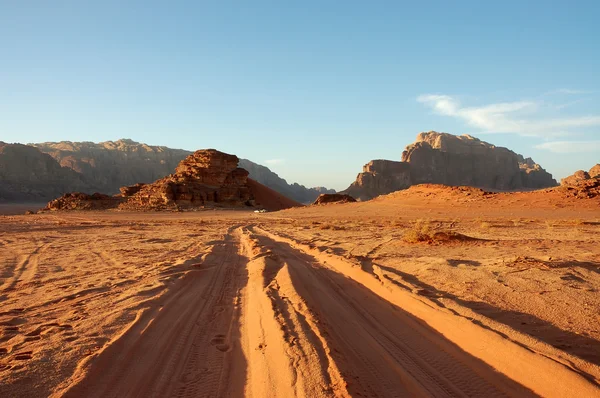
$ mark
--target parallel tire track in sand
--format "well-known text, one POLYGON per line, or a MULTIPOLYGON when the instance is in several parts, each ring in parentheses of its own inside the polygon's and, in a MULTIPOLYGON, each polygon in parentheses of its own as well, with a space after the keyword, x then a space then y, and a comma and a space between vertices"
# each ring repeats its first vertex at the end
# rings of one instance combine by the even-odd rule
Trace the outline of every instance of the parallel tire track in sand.
MULTIPOLYGON (((489 366, 461 350, 425 324, 374 294, 363 286, 330 269, 311 257, 295 249, 285 242, 276 241, 263 234, 251 235, 255 243, 271 261, 279 262, 279 269, 269 286, 310 319, 314 334, 325 336, 326 343, 321 345, 343 380, 344 389, 330 387, 323 391, 323 395, 339 395, 393 397, 414 396, 449 396, 453 397, 472 396, 498 397, 503 396, 535 396, 532 392, 499 373, 489 366)), ((302 358, 310 362, 320 358, 302 358)), ((253 279, 250 271, 250 284, 253 279)))
POLYGON ((570 370, 462 319, 431 308, 416 311, 413 297, 397 295, 371 275, 347 263, 329 263, 332 259, 258 227, 231 227, 222 241, 216 242, 199 267, 191 270, 137 317, 130 327, 108 345, 90 362, 82 362, 68 385, 54 395, 72 397, 266 397, 392 397, 415 396, 455 397, 476 396, 496 397, 519 396, 594 396, 599 390, 570 370), (465 338, 479 340, 466 349, 465 338))
POLYGON ((64 397, 211 397, 220 396, 225 386, 232 390, 237 383, 230 381, 225 357, 230 355, 236 310, 234 304, 242 277, 243 261, 238 252, 237 238, 229 233, 222 242, 214 246, 212 251, 204 260, 201 268, 193 270, 183 277, 163 299, 139 315, 131 327, 103 350, 91 363, 88 370, 81 369, 72 377, 73 385, 65 392, 64 397))

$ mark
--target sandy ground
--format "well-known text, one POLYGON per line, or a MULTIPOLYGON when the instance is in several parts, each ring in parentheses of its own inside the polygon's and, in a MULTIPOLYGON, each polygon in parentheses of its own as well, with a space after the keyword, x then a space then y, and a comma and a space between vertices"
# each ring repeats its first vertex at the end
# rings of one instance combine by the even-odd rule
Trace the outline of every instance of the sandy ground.
POLYGON ((31 397, 60 396, 79 397, 318 396, 600 396, 600 202, 530 194, 480 196, 476 192, 420 187, 364 203, 318 206, 261 214, 232 211, 208 211, 188 213, 64 213, 0 217, 0 396, 31 397))

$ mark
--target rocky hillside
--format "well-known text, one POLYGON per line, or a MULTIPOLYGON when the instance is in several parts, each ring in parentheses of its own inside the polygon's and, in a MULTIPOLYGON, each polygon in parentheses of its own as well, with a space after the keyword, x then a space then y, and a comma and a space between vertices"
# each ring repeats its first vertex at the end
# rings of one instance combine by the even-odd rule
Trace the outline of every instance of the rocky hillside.
MULTIPOLYGON (((174 149, 162 146, 152 146, 126 139, 98 143, 86 142, 50 142, 31 145, 55 158, 62 166, 70 168, 80 174, 88 183, 90 192, 104 192, 110 194, 118 193, 121 187, 139 183, 149 183, 167 175, 177 166, 179 162, 192 153, 186 150, 174 149)), ((312 202, 320 193, 333 193, 333 190, 314 188, 307 188, 296 183, 290 184, 266 167, 244 159, 240 159, 240 167, 249 171, 249 177, 289 198, 302 203, 312 202)))
POLYGON ((321 187, 311 188, 307 188, 304 186, 296 183, 288 184, 286 180, 280 177, 268 168, 245 159, 240 159, 240 167, 241 167, 249 171, 251 178, 265 185, 287 197, 306 204, 313 202, 320 194, 330 194, 335 193, 335 190, 321 187))
POLYGON ((469 186, 500 191, 536 189, 557 186, 553 177, 530 158, 526 158, 506 148, 498 147, 468 135, 458 136, 445 133, 427 132, 418 134, 416 141, 408 146, 402 154, 401 161, 373 160, 363 167, 363 172, 358 175, 356 181, 344 192, 362 200, 367 200, 379 195, 386 194, 418 184, 427 183, 441 184, 451 186, 469 186))
POLYGON ((86 183, 82 175, 66 167, 61 167, 52 157, 29 146, 18 144, 8 144, 0 141, 0 202, 42 202, 70 191, 87 191, 91 187, 86 183))
POLYGON ((234 208, 257 207, 266 207, 270 210, 277 210, 300 204, 289 200, 286 201, 264 186, 248 179, 248 171, 238 167, 239 158, 213 149, 195 151, 179 163, 174 173, 149 184, 138 184, 120 189, 121 194, 113 196, 98 194, 91 195, 81 194, 68 194, 49 203, 46 210, 83 210, 114 209, 139 211, 158 210, 177 210, 221 207, 234 208), (258 196, 264 203, 257 201, 258 196))

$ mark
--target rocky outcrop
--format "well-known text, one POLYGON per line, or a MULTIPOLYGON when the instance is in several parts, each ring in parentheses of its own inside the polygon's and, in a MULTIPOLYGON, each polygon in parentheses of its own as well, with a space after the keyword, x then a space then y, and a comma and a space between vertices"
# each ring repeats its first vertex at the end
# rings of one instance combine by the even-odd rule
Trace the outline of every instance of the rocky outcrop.
POLYGON ((41 152, 34 148, 25 145, 0 142, 0 201, 21 202, 43 202, 59 196, 67 192, 86 190, 90 187, 81 175, 68 168, 62 167, 50 156, 41 152))
POLYGON ((580 198, 591 198, 600 196, 600 164, 596 164, 587 172, 583 170, 578 170, 572 175, 561 180, 561 187, 567 194, 569 196, 580 198))
POLYGON ((590 169, 588 174, 589 174, 591 178, 600 176, 600 164, 597 164, 590 169))
POLYGON ((313 202, 321 193, 335 193, 335 190, 322 187, 308 188, 302 185, 296 183, 288 184, 286 180, 280 177, 275 173, 266 167, 252 162, 246 159, 241 159, 239 166, 249 171, 250 175, 249 176, 256 181, 280 193, 281 194, 298 202, 307 204, 313 202))
POLYGON ((525 158, 506 148, 495 146, 468 135, 456 136, 447 133, 427 132, 418 134, 416 141, 408 146, 402 154, 401 162, 382 160, 373 161, 363 167, 363 173, 359 174, 356 180, 345 192, 363 200, 409 187, 413 185, 426 183, 441 184, 451 186, 470 186, 499 191, 539 189, 558 185, 552 176, 530 158, 525 158))
POLYGON ((54 211, 65 210, 104 210, 116 208, 122 202, 121 198, 103 194, 97 193, 90 195, 83 193, 76 192, 74 193, 69 193, 49 202, 44 210, 54 211))
POLYGON ((578 170, 573 174, 565 178, 561 179, 561 185, 564 186, 569 186, 578 184, 581 181, 589 179, 591 177, 589 173, 583 170, 578 170))
POLYGON ((351 184, 344 192, 360 200, 366 200, 371 199, 379 195, 387 194, 398 190, 405 189, 411 186, 410 164, 403 162, 384 160, 373 160, 363 166, 363 172, 358 175, 356 181, 351 184))
POLYGON ((319 205, 335 203, 351 203, 357 201, 353 197, 347 194, 321 194, 315 201, 312 205, 319 205))
MULTIPOLYGON (((211 149, 197 151, 185 158, 176 168, 175 173, 149 184, 145 184, 130 196, 125 196, 125 201, 118 207, 122 209, 145 210, 159 210, 170 209, 195 208, 206 206, 213 207, 239 207, 256 205, 252 194, 247 185, 248 171, 238 167, 238 157, 211 149)), ((126 195, 127 190, 121 192, 126 195)))

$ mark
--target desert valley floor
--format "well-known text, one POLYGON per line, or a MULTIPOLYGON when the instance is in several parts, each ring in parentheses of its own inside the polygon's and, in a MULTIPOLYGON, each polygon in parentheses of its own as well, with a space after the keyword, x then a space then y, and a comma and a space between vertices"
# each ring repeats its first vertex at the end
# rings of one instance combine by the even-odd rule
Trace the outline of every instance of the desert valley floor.
POLYGON ((262 214, 228 210, 188 212, 65 212, 0 216, 0 397, 106 397, 335 396, 380 397, 405 396, 600 396, 600 210, 598 198, 581 200, 552 194, 518 193, 487 196, 470 189, 418 186, 366 202, 312 206, 262 214))

